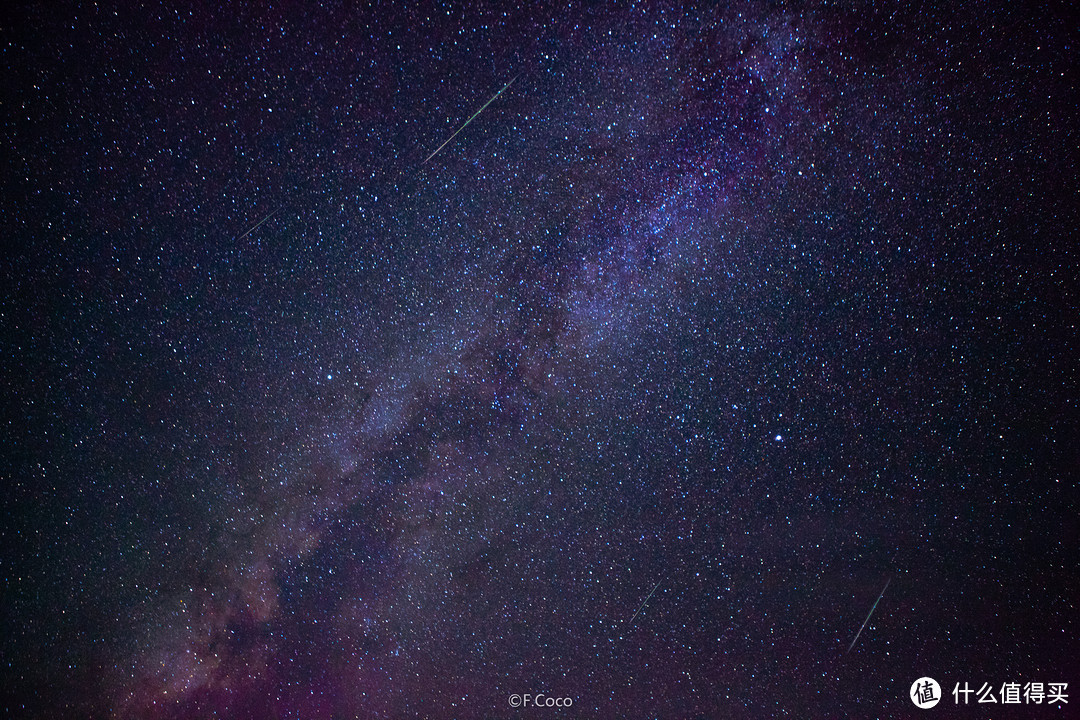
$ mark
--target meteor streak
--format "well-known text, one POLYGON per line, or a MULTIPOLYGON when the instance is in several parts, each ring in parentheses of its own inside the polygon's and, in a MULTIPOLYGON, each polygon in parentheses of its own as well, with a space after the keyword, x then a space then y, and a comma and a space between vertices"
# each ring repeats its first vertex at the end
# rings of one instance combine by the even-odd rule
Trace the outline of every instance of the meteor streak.
POLYGON ((256 230, 271 217, 278 212, 277 208, 266 215, 254 225, 241 235, 233 241, 242 240, 256 230))
POLYGON ((849 646, 845 654, 851 650, 863 630, 867 624, 878 603, 881 599, 891 580, 891 577, 890 577, 878 597, 856 635, 849 646))
POLYGON ((651 598, 659 586, 663 579, 662 577, 654 586, 649 594, 645 599, 639 606, 634 614, 628 622, 628 625, 633 623, 633 622, 647 603, 651 598))
POLYGON ((426 158, 421 164, 421 166, 425 164, 449 143, 474 119, 482 112, 518 78, 515 76, 493 96, 461 126, 441 145, 426 158))

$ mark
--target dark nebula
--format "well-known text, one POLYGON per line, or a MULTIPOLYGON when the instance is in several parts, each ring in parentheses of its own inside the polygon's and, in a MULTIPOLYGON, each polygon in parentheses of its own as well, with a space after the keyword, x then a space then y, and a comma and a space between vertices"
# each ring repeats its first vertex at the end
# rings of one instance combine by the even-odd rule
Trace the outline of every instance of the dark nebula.
POLYGON ((1002 704, 1004 683, 1080 683, 1080 490, 1076 22, 1047 6, 969 2, 675 5, 667 3, 276 4, 16 3, 0 16, 3 63, 0 293, 3 715, 15 718, 739 718, 912 717, 911 684, 926 675, 941 683, 940 716, 1064 717, 1080 701, 1002 704), (992 685, 1000 704, 957 706, 952 689, 992 685), (570 699, 571 708, 510 706, 523 695, 570 699))

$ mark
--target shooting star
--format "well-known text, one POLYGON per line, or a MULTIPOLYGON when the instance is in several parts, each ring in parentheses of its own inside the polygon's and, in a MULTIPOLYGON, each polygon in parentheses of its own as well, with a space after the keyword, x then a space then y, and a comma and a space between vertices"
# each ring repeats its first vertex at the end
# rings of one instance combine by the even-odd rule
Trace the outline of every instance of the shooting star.
POLYGON ((279 208, 272 211, 266 215, 254 225, 241 235, 235 238, 234 242, 245 238, 256 230, 271 217, 278 212, 279 208))
POLYGON ((421 166, 425 164, 448 144, 474 119, 482 112, 518 78, 515 76, 493 96, 461 126, 441 145, 422 162, 421 166))
POLYGON ((633 622, 656 591, 663 579, 663 576, 654 586, 648 595, 638 607, 636 611, 627 624, 631 626, 633 622))
POLYGON ((873 613, 881 599, 891 580, 891 576, 887 581, 885 585, 856 635, 847 649, 846 654, 850 651, 858 639, 873 613))

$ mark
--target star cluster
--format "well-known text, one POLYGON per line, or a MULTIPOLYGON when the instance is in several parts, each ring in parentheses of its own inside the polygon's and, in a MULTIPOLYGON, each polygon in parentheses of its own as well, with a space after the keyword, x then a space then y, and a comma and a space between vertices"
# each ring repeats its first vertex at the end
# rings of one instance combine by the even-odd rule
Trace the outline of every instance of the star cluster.
POLYGON ((560 717, 895 717, 909 713, 912 680, 1077 682, 1077 262, 1075 26, 1046 9, 961 3, 940 10, 899 4, 736 4, 627 4, 206 6, 23 4, 0 24, 7 88, 2 129, 0 324, 2 328, 4 708, 8 716, 152 718, 519 717, 507 699, 527 692, 572 700, 560 717))

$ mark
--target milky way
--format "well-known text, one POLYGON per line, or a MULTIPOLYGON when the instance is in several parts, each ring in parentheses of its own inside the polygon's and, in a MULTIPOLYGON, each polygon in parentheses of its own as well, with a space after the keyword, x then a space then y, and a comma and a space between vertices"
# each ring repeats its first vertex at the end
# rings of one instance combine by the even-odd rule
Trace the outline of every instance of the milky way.
POLYGON ((922 676, 953 684, 1077 683, 1079 494, 1077 489, 1076 26, 1049 12, 961 3, 944 11, 899 5, 771 5, 746 2, 726 6, 622 5, 349 9, 338 4, 265 8, 21 6, 2 22, 5 65, 2 294, 4 429, 4 709, 10 717, 223 718, 454 717, 897 717, 914 711, 907 689, 922 676), (514 697, 542 694, 572 701, 572 709, 511 707, 514 697))

